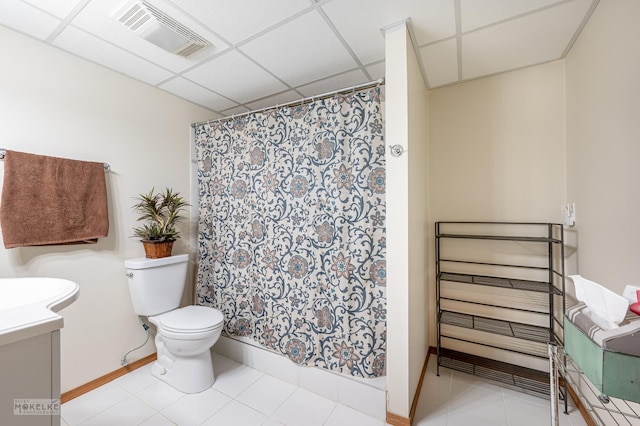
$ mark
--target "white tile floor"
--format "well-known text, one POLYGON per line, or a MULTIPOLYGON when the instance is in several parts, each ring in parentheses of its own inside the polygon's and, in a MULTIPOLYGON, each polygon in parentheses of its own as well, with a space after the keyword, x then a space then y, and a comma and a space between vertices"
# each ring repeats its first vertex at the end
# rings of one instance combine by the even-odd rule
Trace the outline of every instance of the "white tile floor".
MULTIPOLYGON (((492 426, 496 425, 507 426, 538 426, 551 424, 551 408, 549 400, 526 394, 489 383, 467 374, 444 368, 440 368, 440 376, 436 375, 436 357, 431 355, 429 362, 414 421, 414 426, 492 426)), ((561 426, 586 426, 587 424, 578 410, 570 403, 568 415, 563 413, 564 406, 561 402, 560 407, 559 422, 561 426)))
POLYGON ((181 426, 200 425, 249 426, 253 425, 280 426, 346 425, 353 426, 385 426, 384 422, 318 395, 214 353, 213 358, 216 381, 211 388, 198 394, 185 394, 174 389, 165 383, 151 376, 149 364, 62 405, 61 411, 62 425, 94 425, 115 426, 138 425, 153 426, 176 425, 181 426))
MULTIPOLYGON (((62 405, 62 425, 98 425, 111 426, 140 425, 153 426, 176 425, 180 426, 201 425, 248 426, 253 425, 276 426, 311 426, 315 425, 336 426, 382 426, 386 424, 346 406, 265 374, 214 353, 214 366, 217 380, 211 388, 199 394, 183 394, 151 376, 149 364, 62 405)), ((435 375, 435 356, 431 358, 413 425, 426 426, 464 426, 475 425, 534 426, 550 424, 550 402, 480 381, 471 376, 442 368, 440 377, 435 375)), ((568 416, 561 413, 560 424, 564 426, 587 425, 574 407, 568 416)))

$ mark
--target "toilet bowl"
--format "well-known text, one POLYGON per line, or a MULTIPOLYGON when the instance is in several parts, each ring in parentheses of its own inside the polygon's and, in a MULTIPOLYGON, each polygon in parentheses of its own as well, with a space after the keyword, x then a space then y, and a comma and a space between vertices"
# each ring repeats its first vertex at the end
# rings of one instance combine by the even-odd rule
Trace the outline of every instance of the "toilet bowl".
POLYGON ((211 387, 215 380, 211 358, 210 349, 217 341, 223 328, 224 318, 219 310, 209 307, 192 305, 178 308, 184 287, 188 259, 188 255, 179 255, 166 258, 156 259, 139 258, 125 261, 132 303, 136 314, 148 317, 149 321, 156 326, 157 331, 155 341, 157 352, 157 361, 152 365, 151 374, 176 389, 185 393, 199 393, 211 387))
POLYGON ((157 360, 152 367, 151 371, 152 375, 166 382, 176 389, 186 393, 196 393, 201 392, 211 387, 215 380, 210 352, 211 348, 219 338, 223 325, 223 317, 220 311, 212 308, 200 306, 188 306, 162 314, 149 317, 149 321, 158 327, 155 340, 157 351, 157 360))

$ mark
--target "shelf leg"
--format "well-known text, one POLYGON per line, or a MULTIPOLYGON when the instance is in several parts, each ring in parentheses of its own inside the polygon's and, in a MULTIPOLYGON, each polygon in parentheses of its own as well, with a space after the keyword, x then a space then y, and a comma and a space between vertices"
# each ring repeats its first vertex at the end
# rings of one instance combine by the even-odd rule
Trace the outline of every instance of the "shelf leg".
POLYGON ((559 426, 558 407, 558 378, 557 355, 557 347, 549 342, 548 346, 550 381, 551 422, 551 426, 559 426))

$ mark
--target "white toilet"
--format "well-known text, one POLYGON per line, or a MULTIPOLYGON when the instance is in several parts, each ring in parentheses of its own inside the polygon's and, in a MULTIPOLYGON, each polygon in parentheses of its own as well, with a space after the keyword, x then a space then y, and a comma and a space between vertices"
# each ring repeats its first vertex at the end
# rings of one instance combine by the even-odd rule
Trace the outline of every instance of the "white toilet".
POLYGON ((219 338, 223 325, 223 314, 218 310, 210 307, 198 306, 188 306, 178 309, 182 297, 187 273, 188 255, 184 254, 157 259, 139 258, 124 261, 125 265, 134 312, 141 316, 146 316, 157 328, 155 342, 157 350, 157 360, 152 367, 152 375, 164 381, 176 389, 186 393, 199 393, 212 386, 215 380, 212 364, 210 349, 219 338))

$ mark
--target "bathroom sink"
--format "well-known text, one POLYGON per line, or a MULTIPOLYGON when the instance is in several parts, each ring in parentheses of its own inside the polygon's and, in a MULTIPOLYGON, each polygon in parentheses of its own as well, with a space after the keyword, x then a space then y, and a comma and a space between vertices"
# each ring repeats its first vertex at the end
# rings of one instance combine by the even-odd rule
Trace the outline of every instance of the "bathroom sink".
POLYGON ((63 318, 56 313, 76 300, 78 296, 79 286, 74 282, 66 279, 38 277, 28 277, 24 278, 0 278, 0 346, 20 340, 61 329, 63 325, 63 318))

